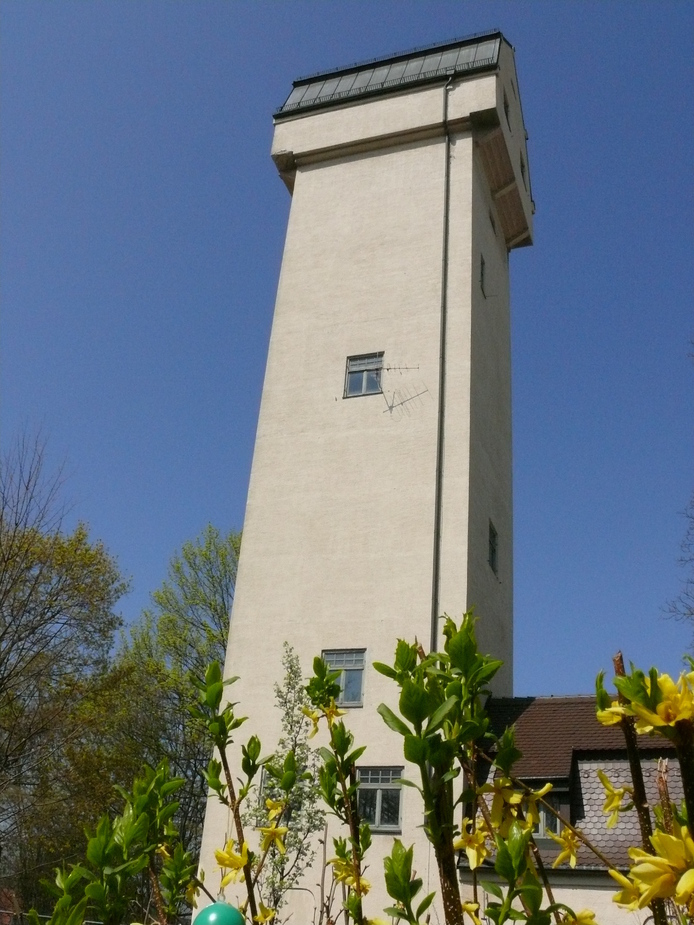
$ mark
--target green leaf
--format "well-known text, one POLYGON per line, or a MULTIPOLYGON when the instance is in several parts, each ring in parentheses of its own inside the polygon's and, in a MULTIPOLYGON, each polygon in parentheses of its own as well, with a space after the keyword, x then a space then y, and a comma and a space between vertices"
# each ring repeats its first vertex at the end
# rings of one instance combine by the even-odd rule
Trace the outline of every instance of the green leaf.
POLYGON ((457 706, 459 702, 457 697, 451 696, 434 711, 426 727, 426 734, 430 734, 436 731, 443 723, 447 717, 457 706))
POLYGON ((394 680, 398 678, 397 672, 392 668, 386 664, 381 662, 374 662, 373 665, 374 669, 383 675, 394 680))
POLYGON ((429 907, 433 901, 437 893, 432 892, 421 902, 416 911, 416 918, 419 919, 429 907))
POLYGON ((407 678, 403 684, 399 702, 399 709, 401 714, 414 725, 417 731, 430 713, 430 699, 426 690, 423 685, 407 678))
POLYGON ((404 756, 406 760, 423 767, 428 759, 428 751, 427 742, 423 739, 419 737, 411 735, 406 735, 404 739, 404 756))
POLYGON ((497 836, 497 855, 495 865, 495 871, 511 886, 515 885, 516 876, 515 867, 509 850, 506 844, 501 838, 497 836))
POLYGON ((397 732, 403 736, 411 735, 412 731, 403 721, 399 719, 393 711, 389 707, 382 703, 376 710, 385 722, 393 731, 397 732))
POLYGON ((488 893, 495 896, 501 900, 504 898, 502 889, 499 885, 490 881, 480 881, 481 887, 488 893))
POLYGON ((415 669, 417 662, 417 649, 415 645, 409 644, 403 640, 398 640, 396 647, 394 667, 397 672, 410 672, 415 669))

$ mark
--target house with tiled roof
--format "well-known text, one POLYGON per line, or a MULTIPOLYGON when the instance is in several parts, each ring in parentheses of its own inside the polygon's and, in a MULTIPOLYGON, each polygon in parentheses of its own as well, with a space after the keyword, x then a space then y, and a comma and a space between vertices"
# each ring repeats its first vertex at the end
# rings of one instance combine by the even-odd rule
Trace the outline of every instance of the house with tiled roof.
MULTIPOLYGON (((603 808, 606 794, 596 772, 603 770, 615 787, 632 784, 623 734, 618 726, 602 726, 596 719, 594 696, 502 698, 491 697, 487 705, 494 733, 499 734, 508 726, 514 726, 516 744, 523 756, 514 766, 513 775, 535 789, 550 781, 552 789, 545 799, 584 834, 588 839, 614 866, 623 871, 628 867, 628 847, 640 845, 640 833, 635 809, 621 813, 617 825, 610 829, 603 808)), ((599 858, 584 845, 579 850, 575 869, 564 863, 553 869, 559 850, 550 833, 557 833, 557 819, 540 806, 540 821, 536 838, 556 900, 567 904, 577 912, 586 907, 593 910, 600 925, 607 925, 646 920, 649 910, 639 913, 626 912, 611 901, 617 887, 599 858)), ((670 798, 678 804, 682 798, 681 778, 674 749, 665 738, 640 736, 639 745, 647 795, 651 807, 658 802, 657 774, 659 762, 666 773, 670 798)), ((471 875, 463 853, 460 871, 462 882, 470 881, 471 875)), ((481 880, 493 879, 491 870, 485 870, 481 880)))

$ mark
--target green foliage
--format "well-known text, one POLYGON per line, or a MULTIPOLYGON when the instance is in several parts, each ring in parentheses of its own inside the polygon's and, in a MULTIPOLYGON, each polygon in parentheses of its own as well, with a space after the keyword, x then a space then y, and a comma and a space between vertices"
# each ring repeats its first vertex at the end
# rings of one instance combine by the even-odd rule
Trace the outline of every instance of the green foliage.
POLYGON ((39 876, 83 842, 80 814, 92 818, 89 794, 78 788, 73 758, 80 759, 91 734, 87 707, 105 692, 104 680, 115 633, 121 621, 114 608, 127 587, 114 560, 101 542, 92 540, 84 524, 65 530, 60 500, 61 480, 46 475, 42 442, 20 439, 0 462, 0 704, 0 875, 26 901, 40 900, 39 876))
POLYGON ((386 913, 411 925, 417 925, 435 897, 435 893, 430 893, 420 902, 415 912, 413 903, 423 884, 423 880, 412 875, 413 847, 406 849, 400 840, 396 838, 393 843, 391 854, 384 859, 385 883, 388 894, 395 901, 397 905, 384 909, 386 913))
POLYGON ((208 665, 213 662, 224 663, 240 545, 240 533, 224 534, 209 524, 198 538, 184 544, 171 560, 166 581, 152 595, 152 607, 144 613, 117 656, 117 667, 130 675, 141 705, 141 719, 131 733, 137 744, 141 761, 155 762, 165 755, 174 772, 186 781, 179 794, 177 821, 183 845, 194 854, 199 850, 207 796, 204 772, 209 762, 210 750, 204 726, 190 713, 197 705, 197 683, 202 683, 208 665))
MULTIPOLYGON (((80 925, 88 914, 107 925, 119 925, 130 916, 148 914, 137 904, 140 897, 140 874, 146 873, 152 885, 158 923, 162 925, 173 921, 185 905, 186 893, 195 877, 195 864, 178 840, 178 833, 173 821, 178 805, 172 798, 184 783, 182 779, 171 777, 165 761, 155 769, 147 766, 134 781, 131 793, 121 791, 125 804, 122 812, 112 819, 106 814, 99 821, 95 831, 88 841, 85 862, 56 872, 55 889, 58 899, 48 925, 80 925)), ((32 912, 31 921, 38 925, 37 912, 32 912)))

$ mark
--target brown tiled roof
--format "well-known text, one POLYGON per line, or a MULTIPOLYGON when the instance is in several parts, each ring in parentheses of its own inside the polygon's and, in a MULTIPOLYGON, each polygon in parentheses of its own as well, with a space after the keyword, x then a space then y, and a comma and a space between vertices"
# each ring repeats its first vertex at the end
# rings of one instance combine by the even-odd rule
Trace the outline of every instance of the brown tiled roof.
MULTIPOLYGON (((568 778, 571 773, 573 757, 579 753, 624 752, 624 737, 618 726, 603 726, 596 720, 594 695, 568 697, 490 698, 487 704, 494 732, 499 735, 507 725, 515 725, 517 746, 524 755, 514 766, 514 774, 521 779, 537 779, 568 778)), ((639 744, 642 750, 670 750, 670 744, 660 736, 653 738, 640 736, 639 744)))

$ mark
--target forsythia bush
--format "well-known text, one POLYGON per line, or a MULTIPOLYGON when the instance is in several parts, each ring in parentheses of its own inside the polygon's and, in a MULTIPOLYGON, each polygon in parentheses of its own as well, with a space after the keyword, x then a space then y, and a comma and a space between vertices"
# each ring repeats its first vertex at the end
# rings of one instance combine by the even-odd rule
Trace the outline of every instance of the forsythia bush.
MULTIPOLYGON (((374 667, 398 688, 397 712, 382 703, 377 710, 388 727, 401 738, 404 758, 415 771, 415 780, 402 781, 418 789, 424 810, 425 830, 436 857, 445 925, 481 925, 482 915, 497 925, 510 921, 539 925, 597 925, 591 910, 575 911, 556 900, 534 836, 542 808, 558 817, 556 865, 575 865, 582 844, 605 865, 620 887, 614 900, 631 911, 649 906, 656 925, 694 918, 694 845, 687 820, 694 818, 694 670, 675 681, 652 670, 647 676, 634 668, 628 676, 617 658, 614 696, 607 693, 600 675, 597 684, 597 716, 601 723, 621 725, 633 777, 632 785, 617 787, 601 772, 608 828, 617 825, 621 814, 633 808, 638 815, 642 843, 628 851, 632 862, 627 877, 546 800, 551 784, 534 790, 515 777, 513 767, 520 757, 511 728, 494 735, 486 708, 489 685, 502 663, 478 652, 471 612, 459 624, 444 616, 442 651, 426 654, 417 642, 397 641, 393 664, 375 663, 374 667), (648 806, 638 755, 638 735, 663 735, 673 743, 679 760, 685 798, 682 807, 672 805, 663 776, 659 807, 648 806), (457 866, 460 851, 466 854, 472 878, 471 899, 462 898, 457 866), (481 891, 491 898, 482 909, 481 891)), ((112 824, 104 821, 88 852, 90 868, 78 865, 57 875, 62 894, 49 925, 82 925, 106 891, 124 909, 131 894, 127 876, 145 873, 153 883, 157 908, 143 910, 144 925, 170 925, 200 892, 223 903, 224 888, 238 880, 245 895, 237 921, 279 925, 283 911, 276 885, 269 893, 263 876, 269 864, 281 871, 299 790, 308 775, 305 750, 299 760, 291 749, 279 760, 263 755, 259 738, 253 734, 240 748, 240 774, 230 766, 229 750, 244 719, 224 694, 235 679, 224 681, 218 664, 212 664, 199 686, 201 699, 195 713, 216 751, 205 776, 210 789, 229 810, 234 834, 215 856, 222 873, 220 897, 213 897, 177 847, 172 796, 178 785, 167 778, 165 767, 147 773, 128 801, 124 817, 112 824), (241 809, 260 785, 261 771, 266 781, 264 823, 250 826, 241 809), (123 845, 123 831, 134 832, 123 845)), ((304 718, 312 736, 322 727, 326 744, 320 748, 319 786, 323 802, 341 825, 326 861, 313 925, 329 925, 339 918, 347 925, 386 925, 382 919, 369 918, 365 909, 371 884, 364 875, 371 836, 369 824, 359 816, 357 763, 366 749, 356 744, 339 708, 339 676, 318 657, 305 690, 304 718)), ((413 873, 413 850, 395 839, 384 865, 385 886, 393 903, 383 911, 394 920, 414 925, 428 922, 435 893, 421 896, 422 880, 413 873)))

